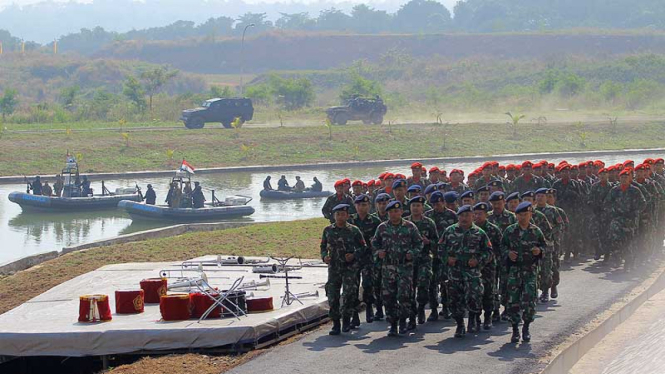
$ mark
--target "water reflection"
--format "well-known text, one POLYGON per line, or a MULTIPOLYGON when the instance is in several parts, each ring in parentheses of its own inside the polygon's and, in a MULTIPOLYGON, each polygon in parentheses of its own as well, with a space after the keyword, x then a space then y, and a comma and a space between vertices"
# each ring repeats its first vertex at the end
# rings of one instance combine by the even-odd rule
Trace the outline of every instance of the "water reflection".
MULTIPOLYGON (((2 241, 0 247, 0 263, 42 252, 59 250, 63 247, 165 226, 171 224, 160 222, 133 222, 124 212, 116 210, 72 214, 36 213, 22 213, 20 207, 7 199, 7 195, 12 191, 25 191, 25 184, 14 185, 0 185, 0 237, 2 241)), ((358 166, 347 168, 335 168, 323 170, 307 170, 299 172, 277 170, 271 173, 232 172, 194 176, 194 180, 200 181, 209 201, 211 191, 215 190, 216 196, 221 200, 230 195, 237 194, 250 196, 254 198, 249 204, 256 209, 255 214, 243 220, 254 221, 280 221, 320 217, 325 198, 283 201, 260 200, 259 195, 263 181, 269 173, 275 181, 282 175, 286 175, 289 182, 293 185, 298 174, 309 187, 314 176, 318 177, 326 190, 332 190, 332 185, 336 180, 346 177, 368 181, 387 169, 409 175, 409 163, 390 167, 358 166)), ((152 184, 156 191, 158 204, 163 204, 168 188, 168 177, 105 181, 108 188, 113 191, 116 187, 132 187, 137 183, 144 189, 147 184, 152 184)), ((468 173, 477 167, 479 162, 472 163, 442 164, 435 165, 446 169, 459 168, 468 173)), ((609 164, 621 162, 625 156, 615 157, 603 156, 602 159, 609 164)), ((648 157, 657 157, 661 155, 645 154, 631 157, 638 160, 648 157)), ((521 159, 502 161, 503 164, 521 162, 521 159)), ((583 159, 567 158, 570 163, 581 162, 583 159)), ((93 188, 99 188, 99 182, 93 182, 93 188)), ((558 163, 559 159, 549 159, 558 163)), ((428 162, 427 167, 435 166, 428 162)))

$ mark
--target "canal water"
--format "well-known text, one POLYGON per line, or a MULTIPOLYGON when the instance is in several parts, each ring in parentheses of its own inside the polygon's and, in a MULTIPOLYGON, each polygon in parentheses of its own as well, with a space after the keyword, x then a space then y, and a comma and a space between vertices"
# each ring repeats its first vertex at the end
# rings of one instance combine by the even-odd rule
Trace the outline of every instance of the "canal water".
MULTIPOLYGON (((59 251, 66 247, 144 230, 166 226, 170 223, 152 222, 133 222, 127 214, 119 210, 100 211, 70 214, 60 213, 23 213, 20 207, 7 199, 8 194, 13 191, 25 191, 25 184, 0 185, 0 264, 36 254, 55 250, 59 251)), ((410 175, 409 162, 401 165, 387 167, 381 166, 335 168, 297 172, 282 172, 277 168, 271 173, 236 172, 196 175, 191 179, 201 182, 208 200, 210 200, 210 191, 214 190, 217 197, 221 200, 230 195, 245 195, 254 198, 249 204, 257 211, 251 216, 241 220, 259 222, 296 220, 322 216, 321 211, 325 198, 277 201, 273 200, 264 201, 259 198, 259 193, 266 175, 272 175, 272 186, 276 188, 279 177, 285 174, 291 185, 295 185, 295 176, 299 175, 309 187, 315 175, 324 184, 324 190, 333 190, 332 185, 335 181, 346 177, 365 181, 378 176, 382 171, 400 172, 406 175, 410 175)), ((105 181, 107 188, 112 191, 119 187, 133 187, 137 182, 144 192, 146 184, 152 184, 157 193, 158 204, 163 204, 168 188, 169 178, 118 179, 105 181)), ((478 166, 478 162, 473 163, 441 164, 435 165, 448 170, 458 168, 464 170, 467 174, 478 166)), ((622 162, 625 155, 621 155, 621 159, 615 156, 603 156, 603 161, 609 164, 622 162)), ((634 155, 637 162, 649 157, 661 157, 653 154, 634 155)), ((584 159, 566 158, 571 163, 581 163, 584 159)), ((100 182, 93 182, 92 186, 97 192, 101 187, 100 182)), ((502 161, 502 164, 521 162, 521 159, 502 161)), ((550 159, 551 162, 557 162, 561 159, 550 159)))

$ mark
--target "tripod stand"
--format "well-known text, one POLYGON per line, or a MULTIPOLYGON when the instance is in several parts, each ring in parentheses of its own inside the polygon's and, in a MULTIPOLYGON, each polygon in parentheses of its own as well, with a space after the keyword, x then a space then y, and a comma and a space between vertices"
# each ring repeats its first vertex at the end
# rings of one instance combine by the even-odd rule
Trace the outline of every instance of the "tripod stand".
POLYGON ((286 265, 292 257, 279 258, 270 256, 271 258, 279 263, 284 272, 284 277, 286 285, 285 288, 285 293, 283 297, 281 307, 284 307, 285 303, 288 307, 295 301, 299 302, 302 305, 304 305, 296 295, 290 291, 289 276, 289 269, 286 265))

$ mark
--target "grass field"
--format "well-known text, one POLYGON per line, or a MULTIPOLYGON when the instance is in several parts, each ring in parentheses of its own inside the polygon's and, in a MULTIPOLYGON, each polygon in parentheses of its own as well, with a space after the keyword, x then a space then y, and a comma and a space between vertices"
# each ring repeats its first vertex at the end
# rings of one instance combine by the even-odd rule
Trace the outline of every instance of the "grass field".
POLYGON ((236 130, 205 129, 197 131, 185 130, 129 132, 126 138, 119 131, 76 131, 53 133, 22 133, 4 132, 0 139, 0 158, 7 167, 0 169, 1 175, 16 175, 53 174, 60 171, 65 153, 79 154, 81 167, 84 172, 111 172, 168 169, 176 167, 183 157, 197 168, 251 165, 271 165, 341 161, 505 154, 531 152, 570 151, 661 147, 665 140, 665 122, 620 123, 614 127, 609 124, 558 124, 538 125, 534 123, 519 124, 515 130, 505 124, 417 124, 370 126, 360 125, 332 126, 332 140, 327 127, 322 126, 256 128, 243 128, 236 130))

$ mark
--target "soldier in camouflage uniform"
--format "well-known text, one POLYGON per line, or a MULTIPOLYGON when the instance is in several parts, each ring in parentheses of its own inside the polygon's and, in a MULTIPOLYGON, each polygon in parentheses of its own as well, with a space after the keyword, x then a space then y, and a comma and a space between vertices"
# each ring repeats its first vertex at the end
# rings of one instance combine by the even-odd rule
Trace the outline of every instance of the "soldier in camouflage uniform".
POLYGON ((515 211, 519 222, 508 227, 503 236, 503 245, 505 256, 504 260, 508 269, 507 291, 508 295, 508 314, 514 330, 510 341, 516 344, 520 340, 519 327, 520 319, 524 322, 522 333, 523 342, 529 342, 531 338, 529 328, 530 324, 534 321, 537 295, 538 263, 543 255, 544 248, 546 247, 545 238, 542 232, 536 225, 532 224, 533 207, 530 202, 522 202, 515 211))
MULTIPOLYGON (((372 323, 374 318, 373 307, 375 303, 374 292, 374 260, 370 242, 369 250, 359 261, 361 266, 361 270, 358 275, 362 277, 362 299, 366 305, 366 319, 367 323, 372 323)), ((366 195, 359 195, 354 201, 357 213, 351 216, 350 223, 358 227, 361 231, 366 241, 370 241, 374 234, 381 220, 375 216, 369 214, 370 204, 370 198, 366 195)), ((357 327, 359 324, 358 310, 353 315, 352 325, 357 327)))
POLYGON ((423 172, 423 166, 420 162, 416 162, 411 165, 412 174, 413 175, 407 178, 407 184, 409 187, 415 185, 419 185, 423 188, 426 188, 430 183, 426 178, 422 176, 423 172))
POLYGON ((595 259, 598 260, 604 255, 606 259, 610 246, 608 239, 607 231, 609 226, 609 216, 603 212, 603 204, 607 196, 614 185, 608 180, 609 174, 607 169, 603 168, 598 172, 599 179, 596 183, 592 185, 588 198, 588 205, 592 211, 594 228, 593 230, 595 249, 595 259))
POLYGON ((463 182, 464 178, 464 172, 458 169, 454 169, 450 172, 449 176, 451 180, 449 188, 449 191, 454 191, 459 195, 465 191, 471 189, 463 182))
POLYGON ((570 175, 571 166, 567 164, 562 164, 557 168, 560 178, 555 181, 552 186, 557 192, 557 205, 565 211, 569 218, 570 222, 570 228, 564 237, 562 246, 565 252, 561 254, 564 256, 564 262, 567 262, 570 255, 576 255, 580 253, 581 239, 583 235, 581 223, 582 219, 580 218, 581 210, 580 206, 583 202, 583 197, 581 193, 581 189, 576 180, 572 179, 570 175))
MULTIPOLYGON (((484 320, 483 324, 483 328, 488 331, 492 326, 493 312, 499 307, 497 286, 498 286, 497 266, 498 261, 502 256, 502 252, 501 248, 502 242, 502 233, 499 228, 487 220, 488 214, 491 206, 487 203, 482 202, 477 204, 473 207, 474 220, 474 224, 483 230, 487 235, 490 241, 493 253, 492 258, 487 265, 482 268, 482 277, 484 290, 483 299, 484 320)), ((480 314, 476 314, 476 325, 480 327, 480 314)))
POLYGON ((423 241, 417 227, 411 222, 402 219, 403 209, 403 203, 399 201, 391 201, 386 208, 389 214, 389 221, 380 223, 372 240, 372 245, 377 257, 381 260, 382 286, 382 297, 388 319, 391 325, 388 336, 397 336, 397 325, 399 322, 399 334, 407 334, 406 319, 411 311, 411 294, 413 286, 413 260, 423 249, 423 241))
MULTIPOLYGON (((488 221, 498 227, 502 235, 507 227, 517 222, 516 217, 514 213, 506 209, 505 193, 497 191, 492 194, 489 199, 493 210, 489 212, 488 221)), ((507 270, 503 261, 497 261, 497 277, 498 287, 495 307, 493 315, 493 321, 498 322, 502 316, 504 320, 507 320, 507 296, 506 292, 507 270), (500 305, 504 305, 504 314, 500 315, 500 305)), ((519 193, 514 193, 514 196, 519 196, 519 193)), ((519 198, 515 199, 519 202, 519 198)))
POLYGON ((542 231, 546 241, 546 246, 543 250, 543 256, 540 261, 539 265, 538 289, 540 289, 542 283, 549 284, 551 283, 552 273, 552 256, 547 254, 548 250, 551 253, 553 245, 553 230, 552 225, 544 214, 536 209, 535 208, 535 191, 527 191, 522 194, 523 202, 530 202, 534 208, 532 214, 532 223, 536 225, 542 231))
POLYGON ((559 233, 563 231, 563 225, 564 221, 559 212, 555 207, 547 204, 547 194, 551 190, 548 188, 541 188, 536 191, 535 198, 536 203, 535 207, 535 211, 542 213, 551 225, 551 237, 545 239, 548 245, 543 255, 539 286, 542 292, 539 300, 543 303, 549 302, 549 292, 553 284, 554 264, 554 257, 558 255, 555 249, 555 239, 559 233))
POLYGON ((404 217, 411 215, 408 207, 408 200, 406 196, 407 190, 407 184, 406 180, 402 179, 396 179, 392 185, 393 196, 393 200, 401 202, 403 207, 403 211, 404 217))
POLYGON ((485 232, 473 224, 473 218, 472 207, 465 205, 458 209, 458 222, 447 228, 441 236, 439 243, 439 254, 441 259, 447 263, 448 273, 448 295, 452 314, 457 324, 457 328, 454 336, 462 338, 465 334, 464 316, 468 309, 469 316, 468 332, 478 332, 480 327, 476 325, 476 315, 481 313, 483 294, 482 269, 492 258, 492 251, 491 244, 485 232))
POLYGON ((430 283, 432 280, 432 261, 437 250, 437 245, 439 238, 435 222, 424 215, 424 211, 425 197, 419 196, 411 199, 409 202, 411 210, 411 215, 405 219, 414 223, 418 229, 423 239, 423 251, 414 259, 414 297, 412 300, 412 314, 409 321, 408 329, 415 329, 415 318, 417 313, 417 321, 419 325, 425 323, 425 307, 429 300, 429 295, 430 283))
POLYGON ((561 228, 554 236, 554 250, 552 266, 552 283, 550 295, 553 299, 558 298, 558 286, 560 282, 560 258, 563 253, 562 247, 563 240, 570 224, 568 217, 565 211, 556 205, 556 190, 553 188, 549 188, 547 194, 547 204, 555 208, 561 217, 563 221, 561 228))
POLYGON ((512 182, 514 191, 522 193, 529 190, 533 191, 544 186, 544 182, 542 178, 533 174, 533 165, 530 161, 526 161, 522 163, 521 171, 523 173, 512 182))
POLYGON ((339 204, 332 209, 336 221, 324 229, 320 246, 322 259, 328 266, 328 280, 326 284, 326 292, 330 309, 329 315, 334 325, 329 335, 340 335, 340 329, 346 333, 351 330, 350 316, 355 310, 358 299, 358 280, 357 273, 359 269, 359 260, 367 253, 367 246, 360 230, 347 222, 350 206, 346 204, 339 204), (340 292, 343 288, 343 303, 340 307, 340 292), (340 318, 344 319, 340 328, 340 318))
MULTIPOLYGON (((336 193, 328 197, 322 209, 323 216, 327 219, 332 223, 336 222, 332 211, 334 207, 340 204, 346 204, 352 207, 353 203, 352 197, 344 192, 345 186, 345 180, 335 182, 334 186, 336 193)), ((354 208, 350 209, 350 213, 354 213, 354 208)))
MULTIPOLYGON (((376 307, 376 312, 373 319, 379 321, 384 319, 382 295, 381 286, 382 282, 381 273, 381 262, 376 255, 374 248, 373 251, 373 295, 376 307)), ((390 194, 382 193, 377 195, 375 201, 375 205, 377 208, 377 212, 372 215, 374 217, 378 219, 382 222, 386 222, 389 218, 386 208, 391 199, 390 194)), ((371 243, 372 237, 366 239, 371 243)))
POLYGON ((609 234, 612 245, 612 249, 610 257, 615 259, 615 265, 620 265, 622 259, 625 260, 624 267, 626 271, 630 271, 634 263, 634 238, 637 231, 640 213, 646 208, 646 201, 640 189, 632 185, 632 171, 629 169, 625 169, 619 173, 620 184, 612 188, 605 200, 604 207, 610 217, 609 234))
POLYGON ((521 201, 519 192, 514 192, 506 196, 506 208, 509 212, 514 213, 517 207, 521 201))

